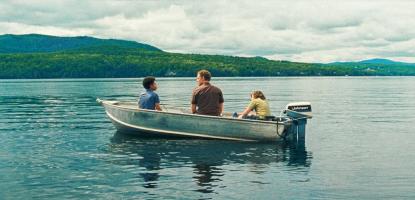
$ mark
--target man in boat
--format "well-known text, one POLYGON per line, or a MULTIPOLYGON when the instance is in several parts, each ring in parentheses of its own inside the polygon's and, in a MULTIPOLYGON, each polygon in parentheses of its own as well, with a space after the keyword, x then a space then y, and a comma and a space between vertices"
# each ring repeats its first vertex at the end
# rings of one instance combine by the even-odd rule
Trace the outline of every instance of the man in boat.
POLYGON ((146 91, 140 95, 139 102, 139 108, 142 109, 156 110, 161 111, 160 102, 158 94, 153 91, 156 91, 158 87, 155 77, 150 76, 144 78, 142 83, 144 88, 146 89, 146 91))
POLYGON ((214 86, 210 84, 211 74, 208 70, 200 70, 197 74, 197 78, 196 78, 198 85, 193 91, 192 93, 191 106, 191 110, 193 114, 209 115, 216 116, 220 116, 224 109, 224 100, 222 92, 219 88, 214 86))

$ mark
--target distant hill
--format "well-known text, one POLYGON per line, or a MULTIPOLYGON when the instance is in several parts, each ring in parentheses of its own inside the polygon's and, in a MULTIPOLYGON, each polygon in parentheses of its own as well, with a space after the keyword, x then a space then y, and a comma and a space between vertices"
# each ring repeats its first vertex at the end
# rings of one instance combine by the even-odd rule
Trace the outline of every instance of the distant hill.
POLYGON ((71 37, 62 37, 43 35, 36 34, 18 35, 7 34, 5 35, 0 35, 0 53, 29 53, 48 52, 52 52, 72 50, 77 49, 90 47, 107 46, 114 46, 134 48, 145 50, 154 51, 162 51, 157 48, 150 45, 139 43, 132 41, 121 40, 111 39, 100 39, 92 37, 85 36, 71 37))
POLYGON ((363 60, 358 62, 358 63, 369 64, 400 64, 403 62, 399 62, 387 59, 375 58, 373 59, 363 60))
POLYGON ((374 58, 372 59, 365 60, 354 62, 336 62, 326 64, 328 65, 356 65, 360 64, 379 65, 386 65, 390 66, 395 65, 414 65, 415 67, 415 63, 408 63, 395 61, 387 59, 378 58, 374 58))
POLYGON ((32 34, 28 35, 0 35, 0 79, 31 78, 109 78, 140 77, 152 75, 159 77, 185 77, 194 76, 199 69, 208 69, 215 76, 415 76, 415 66, 411 64, 395 64, 388 61, 379 59, 370 61, 341 63, 321 64, 269 60, 262 57, 244 57, 213 55, 169 53, 152 46, 131 41, 109 39, 107 40, 84 36, 80 37, 58 37, 32 34))

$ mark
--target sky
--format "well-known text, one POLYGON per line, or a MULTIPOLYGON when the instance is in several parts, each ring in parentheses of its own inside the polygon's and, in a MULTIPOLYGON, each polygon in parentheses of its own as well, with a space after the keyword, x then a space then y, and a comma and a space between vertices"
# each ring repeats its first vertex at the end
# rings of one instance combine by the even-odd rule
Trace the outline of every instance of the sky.
POLYGON ((304 62, 314 62, 355 61, 376 58, 385 58, 399 61, 415 63, 415 1, 409 0, 260 0, 208 0, 202 1, 190 0, 32 0, 0 0, 0 34, 23 34, 34 33, 61 36, 88 36, 131 40, 152 45, 169 52, 211 54, 242 56, 261 56, 271 59, 304 62))

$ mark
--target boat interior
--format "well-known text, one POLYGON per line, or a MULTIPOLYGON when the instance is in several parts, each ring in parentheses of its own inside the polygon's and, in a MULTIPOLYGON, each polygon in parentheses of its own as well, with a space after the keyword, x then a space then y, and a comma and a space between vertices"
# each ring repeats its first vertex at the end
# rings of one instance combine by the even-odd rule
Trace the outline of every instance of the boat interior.
MULTIPOLYGON (((176 113, 181 114, 191 114, 191 112, 189 108, 185 108, 175 107, 168 105, 162 104, 161 107, 163 111, 162 112, 176 113)), ((125 108, 131 109, 140 110, 138 107, 136 102, 128 102, 110 101, 106 101, 114 105, 119 106, 125 108)), ((265 121, 286 121, 287 119, 286 117, 282 116, 277 117, 273 116, 269 116, 269 118, 265 121)), ((234 115, 234 113, 228 112, 224 112, 222 116, 220 117, 229 118, 235 118, 234 115)), ((248 120, 254 120, 252 119, 245 119, 248 120)))

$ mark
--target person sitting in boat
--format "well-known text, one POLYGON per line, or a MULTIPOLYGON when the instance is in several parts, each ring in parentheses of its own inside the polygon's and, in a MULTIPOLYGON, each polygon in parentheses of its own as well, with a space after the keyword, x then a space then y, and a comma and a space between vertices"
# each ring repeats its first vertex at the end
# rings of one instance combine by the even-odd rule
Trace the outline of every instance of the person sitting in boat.
POLYGON ((248 119, 258 119, 262 120, 266 119, 266 117, 271 115, 271 114, 268 102, 265 97, 265 96, 262 91, 254 91, 250 94, 251 98, 251 102, 250 103, 244 111, 240 114, 238 118, 243 119, 243 118, 248 119), (256 115, 249 115, 249 113, 255 109, 256 115))
POLYGON ((197 78, 196 78, 198 86, 194 89, 192 93, 191 104, 191 110, 193 114, 210 115, 215 116, 219 116, 222 114, 224 107, 224 100, 222 92, 219 88, 210 84, 211 77, 211 73, 206 70, 201 70, 197 72, 197 78))
POLYGON ((144 78, 142 83, 144 88, 147 90, 141 94, 139 98, 139 108, 141 109, 145 109, 156 110, 161 111, 160 102, 158 94, 153 91, 156 91, 158 87, 155 77, 150 76, 144 78))

